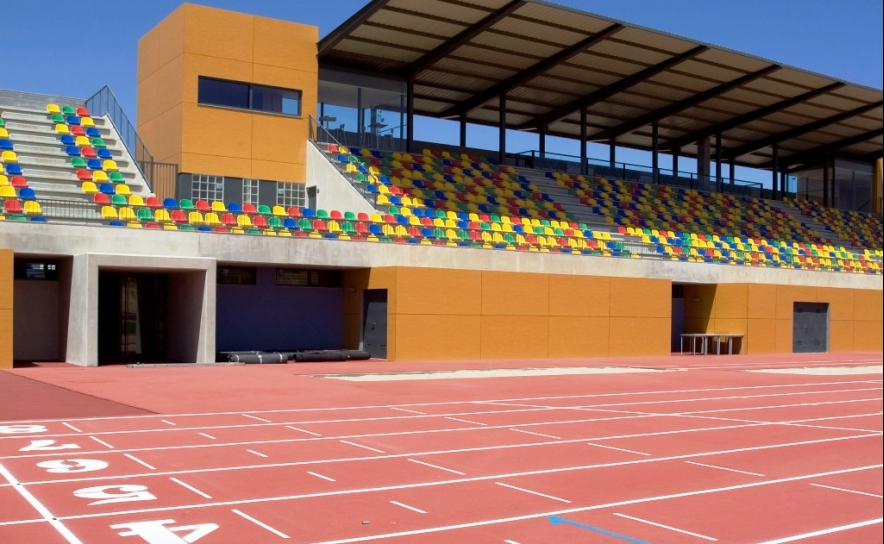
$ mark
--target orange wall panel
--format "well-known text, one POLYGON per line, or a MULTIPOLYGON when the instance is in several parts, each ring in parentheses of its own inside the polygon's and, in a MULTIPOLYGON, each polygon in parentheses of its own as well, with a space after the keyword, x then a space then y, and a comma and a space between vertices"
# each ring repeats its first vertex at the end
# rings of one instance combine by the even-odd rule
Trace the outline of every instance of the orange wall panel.
POLYGON ((546 358, 548 354, 548 317, 526 316, 492 316, 482 315, 481 320, 481 359, 507 359, 546 358))
POLYGON ((184 7, 179 7, 146 34, 139 39, 138 48, 137 82, 139 82, 151 75, 161 67, 183 52, 184 42, 184 7))
POLYGON ((0 249, 0 309, 13 309, 14 283, 14 251, 7 249, 0 249))
POLYGON ((776 325, 776 340, 775 353, 793 353, 793 324, 791 316, 787 319, 775 319, 776 325))
POLYGON ((777 288, 777 294, 776 298, 777 304, 776 319, 792 319, 794 311, 794 302, 817 302, 818 296, 817 288, 811 287, 799 286, 779 285, 777 288))
POLYGON ((835 321, 852 321, 854 318, 855 295, 853 289, 833 288, 817 288, 817 292, 818 302, 825 302, 829 303, 829 312, 830 320, 835 321))
POLYGON ((192 4, 184 4, 185 20, 184 53, 238 60, 249 63, 253 62, 254 16, 213 8, 209 8, 192 4))
POLYGON ((560 358, 605 357, 610 354, 610 323, 607 317, 570 317, 550 316, 549 321, 549 358, 560 358))
POLYGON ((6 369, 13 368, 13 309, 0 309, 0 369, 6 369))
POLYGON ((671 281, 667 280, 611 277, 610 282, 610 315, 621 317, 644 317, 671 318, 671 302, 672 298, 671 281))
POLYGON ((398 307, 396 312, 403 314, 443 315, 454 316, 476 316, 481 314, 482 285, 481 272, 468 270, 413 268, 404 267, 399 269, 398 307))
POLYGON ((593 276, 559 275, 549 275, 549 312, 551 316, 608 316, 610 307, 610 278, 593 276))
POLYGON ((777 353, 777 320, 773 319, 747 319, 747 334, 743 341, 744 345, 742 353, 751 354, 777 353))
POLYGON ((671 322, 669 318, 639 317, 610 317, 610 356, 635 356, 668 354, 671 350, 671 322))
POLYGON ((776 318, 777 298, 777 285, 753 284, 748 284, 748 306, 747 310, 749 318, 760 319, 772 319, 776 318))
MULTIPOLYGON (((183 154, 198 154, 251 160, 251 129, 253 116, 249 113, 219 108, 200 106, 193 104, 183 104, 183 154)), ((196 173, 216 173, 214 172, 192 171, 196 173)), ((218 175, 226 175, 222 171, 218 175)))
POLYGON ((297 183, 306 184, 306 165, 286 162, 282 162, 266 161, 253 159, 250 161, 251 167, 251 178, 297 183))
POLYGON ((183 172, 193 172, 212 175, 222 175, 247 178, 251 177, 251 160, 244 158, 236 158, 213 155, 192 153, 182 153, 180 156, 180 170, 183 172))
POLYGON ((882 335, 882 321, 856 321, 854 324, 854 350, 859 351, 874 351, 881 352, 884 345, 884 335, 882 335))
POLYGON ((481 359, 480 343, 481 317, 473 315, 411 315, 405 316, 399 313, 397 323, 397 357, 406 360, 475 360, 481 359))
POLYGON ((482 315, 492 315, 504 317, 511 316, 547 316, 549 312, 549 275, 541 274, 506 272, 482 272, 482 315))
POLYGON ((849 352, 855 349, 854 335, 855 333, 853 321, 840 321, 830 319, 829 326, 829 352, 849 352))
POLYGON ((861 321, 876 321, 881 322, 884 317, 884 306, 882 306, 882 294, 880 291, 854 290, 854 311, 855 319, 861 321))
POLYGON ((315 72, 317 70, 316 45, 319 40, 319 32, 317 27, 262 17, 254 17, 254 59, 256 63, 298 70, 315 72))
POLYGON ((716 286, 715 293, 715 307, 714 311, 716 319, 746 319, 748 316, 748 284, 722 284, 716 286))

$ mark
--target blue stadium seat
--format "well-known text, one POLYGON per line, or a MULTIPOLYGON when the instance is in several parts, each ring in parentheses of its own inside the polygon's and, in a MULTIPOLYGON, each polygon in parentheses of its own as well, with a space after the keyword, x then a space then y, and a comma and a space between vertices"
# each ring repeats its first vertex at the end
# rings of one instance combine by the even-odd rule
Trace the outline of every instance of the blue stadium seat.
POLYGON ((28 187, 20 188, 18 195, 21 200, 36 200, 36 196, 34 190, 28 187))
POLYGON ((316 215, 315 211, 309 208, 304 208, 301 212, 302 217, 311 219, 316 217, 316 215))
POLYGON ((286 217, 283 223, 285 229, 292 230, 297 230, 298 228, 297 222, 294 218, 290 217, 286 217))
POLYGON ((65 148, 65 153, 69 156, 74 157, 78 157, 81 155, 79 146, 74 145, 70 145, 65 148))
POLYGON ((113 159, 111 152, 107 149, 106 148, 102 148, 97 150, 97 154, 98 158, 105 160, 108 160, 113 159))
POLYGON ((16 163, 9 163, 5 165, 5 169, 6 175, 22 175, 22 170, 20 165, 16 163))
POLYGON ((87 163, 87 167, 92 170, 101 170, 102 168, 102 164, 101 160, 96 158, 97 159, 88 159, 87 163))
POLYGON ((85 132, 86 136, 90 137, 91 138, 101 137, 100 131, 95 127, 94 126, 92 127, 86 127, 85 132))
POLYGON ((78 116, 74 115, 70 115, 65 118, 66 123, 71 126, 79 126, 80 124, 80 119, 78 116))
POLYGON ((239 203, 231 202, 227 204, 227 208, 228 212, 233 213, 243 213, 241 205, 239 203))
POLYGON ((31 216, 29 220, 30 222, 45 223, 47 222, 47 219, 43 216, 31 216))
POLYGON ((108 223, 109 226, 116 227, 125 227, 125 222, 118 220, 113 220, 108 223))
POLYGON ((163 201, 163 207, 169 210, 175 210, 179 209, 178 201, 174 198, 165 198, 163 201))
POLYGON ((208 225, 201 225, 196 229, 200 232, 211 232, 213 231, 213 227, 208 225))
POLYGON ((0 139, 0 150, 13 150, 14 148, 13 144, 11 140, 5 139, 0 139))
POLYGON ((61 135, 60 140, 61 144, 67 146, 71 146, 76 145, 74 136, 70 134, 65 134, 61 135))
POLYGON ((115 188, 113 183, 101 183, 99 186, 99 192, 108 195, 112 195, 116 194, 115 192, 115 188))

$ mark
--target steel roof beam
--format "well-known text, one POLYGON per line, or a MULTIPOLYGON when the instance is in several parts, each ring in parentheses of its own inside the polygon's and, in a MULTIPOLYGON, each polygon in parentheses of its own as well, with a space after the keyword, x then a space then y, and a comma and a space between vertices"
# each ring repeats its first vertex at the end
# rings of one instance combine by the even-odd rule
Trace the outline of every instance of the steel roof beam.
MULTIPOLYGON (((779 163, 781 167, 788 167, 797 164, 810 164, 811 161, 815 161, 818 157, 855 144, 861 143, 873 138, 884 135, 884 128, 880 128, 875 130, 860 134, 834 142, 796 153, 780 160, 779 163)), ((759 166, 759 168, 769 168, 773 166, 773 162, 769 161, 759 166)))
POLYGON ((561 106, 554 108, 550 111, 535 118, 519 126, 520 130, 535 128, 548 125, 584 108, 590 107, 613 96, 666 70, 709 50, 708 46, 700 46, 670 58, 660 63, 644 69, 632 75, 561 106))
POLYGON ((403 69, 403 73, 415 76, 449 55, 459 48, 511 14, 526 3, 525 0, 513 0, 503 7, 487 16, 427 53, 403 69))
POLYGON ((729 158, 735 158, 768 146, 781 142, 812 132, 819 130, 832 124, 838 123, 882 106, 884 101, 878 101, 878 102, 870 104, 798 127, 752 142, 737 147, 726 151, 725 156, 729 158))
POLYGON ((360 25, 367 21, 371 16, 385 7, 391 0, 376 0, 365 6, 357 12, 345 22, 320 41, 318 49, 318 57, 332 49, 344 39, 360 25))
POLYGON ((707 127, 688 135, 673 139, 661 144, 661 149, 669 149, 680 148, 710 136, 724 132, 790 107, 845 86, 845 83, 838 82, 802 94, 738 116, 707 127))
POLYGON ((669 117, 724 93, 767 75, 781 68, 781 66, 774 64, 753 73, 747 74, 734 80, 727 82, 664 107, 623 123, 594 135, 592 140, 608 140, 669 117))
POLYGON ((524 70, 518 72, 509 78, 491 86, 457 105, 445 110, 440 117, 452 117, 472 110, 499 96, 499 95, 523 84, 567 61, 620 31, 624 26, 618 23, 610 26, 595 35, 586 38, 539 62, 524 70))

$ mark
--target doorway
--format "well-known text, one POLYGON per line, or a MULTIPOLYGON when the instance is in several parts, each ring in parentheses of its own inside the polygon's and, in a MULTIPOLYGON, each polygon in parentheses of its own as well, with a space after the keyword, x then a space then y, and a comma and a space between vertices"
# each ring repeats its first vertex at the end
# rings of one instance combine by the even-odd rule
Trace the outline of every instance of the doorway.
POLYGON ((98 331, 99 363, 164 360, 166 356, 167 305, 168 280, 167 275, 101 271, 99 275, 98 331))
POLYGON ((363 350, 369 353, 373 358, 382 359, 387 359, 387 327, 388 293, 386 289, 364 290, 363 301, 363 350))
POLYGON ((793 353, 823 353, 828 352, 829 344, 829 303, 794 302, 793 309, 793 353))

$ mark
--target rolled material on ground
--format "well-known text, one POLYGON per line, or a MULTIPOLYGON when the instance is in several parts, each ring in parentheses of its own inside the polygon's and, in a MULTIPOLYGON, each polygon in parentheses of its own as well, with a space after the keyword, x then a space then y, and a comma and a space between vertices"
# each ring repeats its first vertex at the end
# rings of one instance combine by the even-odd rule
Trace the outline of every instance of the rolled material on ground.
POLYGON ((309 351, 298 351, 293 354, 293 358, 295 362, 339 362, 351 360, 368 360, 371 356, 367 352, 354 350, 311 350, 309 351))
POLYGON ((248 364, 282 364, 287 362, 290 357, 290 353, 268 352, 233 352, 225 354, 229 362, 240 362, 248 364))

